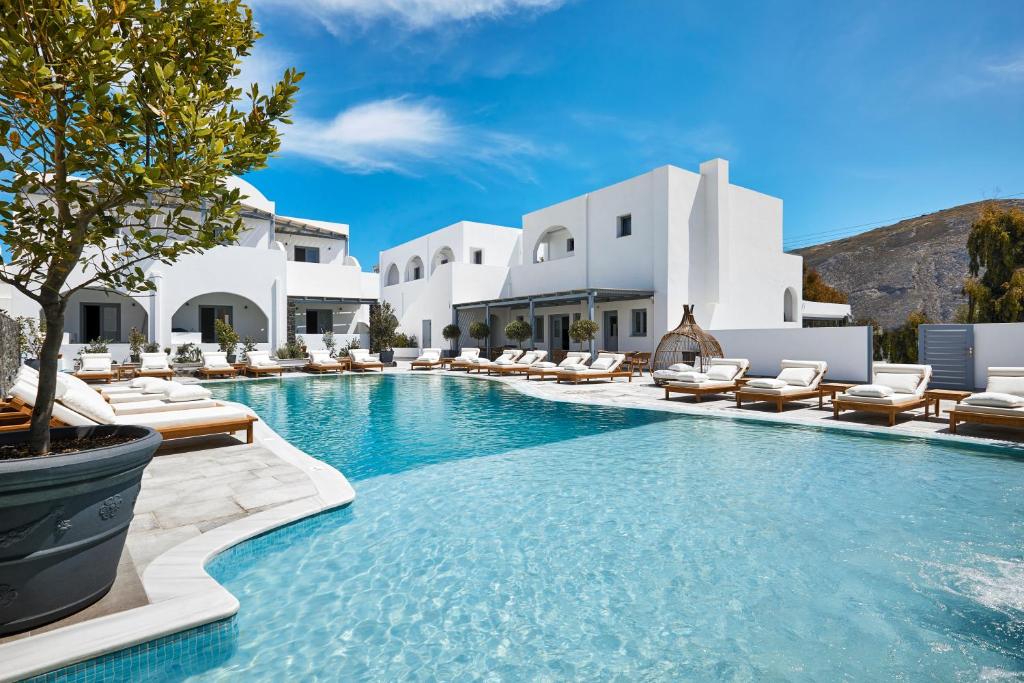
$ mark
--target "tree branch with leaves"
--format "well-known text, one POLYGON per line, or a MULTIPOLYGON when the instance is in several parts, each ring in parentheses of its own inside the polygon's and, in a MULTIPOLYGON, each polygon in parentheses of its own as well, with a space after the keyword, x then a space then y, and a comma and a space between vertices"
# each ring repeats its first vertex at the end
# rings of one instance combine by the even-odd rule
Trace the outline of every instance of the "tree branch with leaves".
POLYGON ((154 289, 146 267, 236 241, 243 228, 239 191, 225 187, 223 178, 261 168, 280 145, 277 125, 286 124, 302 74, 290 68, 267 94, 253 84, 245 92, 231 84, 258 37, 250 10, 238 0, 19 0, 0 17, 0 212, 4 233, 0 238, 11 257, 0 271, 0 278, 40 305, 47 332, 40 353, 40 379, 29 437, 33 452, 44 455, 49 449, 49 429, 65 310, 72 293, 90 286, 135 293, 154 289))

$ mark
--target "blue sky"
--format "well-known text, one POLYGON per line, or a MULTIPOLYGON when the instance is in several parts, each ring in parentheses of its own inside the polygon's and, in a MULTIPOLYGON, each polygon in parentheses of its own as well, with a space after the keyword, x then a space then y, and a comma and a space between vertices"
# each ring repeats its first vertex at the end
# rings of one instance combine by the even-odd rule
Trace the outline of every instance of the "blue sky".
POLYGON ((353 252, 368 269, 383 248, 462 219, 519 226, 521 214, 668 163, 694 170, 701 161, 718 156, 729 159, 734 182, 784 199, 786 246, 810 243, 910 216, 988 197, 1024 193, 1024 8, 1020 0, 969 2, 727 2, 555 0, 250 0, 264 38, 244 67, 244 77, 267 84, 288 65, 307 72, 282 150, 266 169, 246 177, 277 203, 279 213, 351 223, 353 252))

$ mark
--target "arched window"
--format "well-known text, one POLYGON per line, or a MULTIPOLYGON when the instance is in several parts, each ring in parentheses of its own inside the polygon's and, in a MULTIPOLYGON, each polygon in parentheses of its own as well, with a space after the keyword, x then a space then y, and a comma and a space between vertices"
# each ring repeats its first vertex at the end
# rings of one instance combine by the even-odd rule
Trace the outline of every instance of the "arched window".
POLYGON ((385 286, 389 286, 399 284, 400 280, 399 270, 396 264, 392 263, 386 270, 385 282, 385 286))
POLYGON ((797 296, 795 291, 792 287, 785 289, 784 298, 784 322, 797 322, 797 317, 796 311, 797 305, 797 296))
POLYGON ((405 274, 405 281, 412 281, 422 279, 424 275, 423 261, 418 255, 411 258, 407 264, 405 274))
POLYGON ((563 226, 555 226, 546 230, 538 240, 534 252, 534 263, 556 260, 573 256, 575 251, 575 241, 571 232, 563 226))
POLYGON ((449 247, 445 246, 437 250, 432 260, 431 271, 431 275, 435 272, 438 266, 453 262, 455 259, 453 250, 449 247))

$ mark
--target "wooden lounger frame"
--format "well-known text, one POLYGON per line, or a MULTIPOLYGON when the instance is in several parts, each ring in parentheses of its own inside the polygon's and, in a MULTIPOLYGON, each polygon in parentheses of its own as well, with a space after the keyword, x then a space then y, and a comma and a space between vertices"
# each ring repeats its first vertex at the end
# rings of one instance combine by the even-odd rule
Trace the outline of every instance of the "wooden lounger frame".
POLYGON ((573 384, 577 384, 584 380, 589 383, 592 380, 598 379, 602 380, 606 379, 612 381, 617 377, 626 377, 630 383, 634 372, 617 370, 616 371, 596 373, 578 372, 561 372, 556 375, 556 384, 565 381, 573 384))
POLYGON ((668 384, 661 385, 665 392, 664 400, 670 400, 670 393, 679 393, 692 395, 695 402, 701 402, 703 396, 708 395, 726 394, 735 391, 740 385, 734 381, 729 386, 706 387, 690 387, 668 384))
POLYGON ((817 397, 818 399, 818 407, 823 408, 823 395, 828 392, 817 387, 813 389, 809 389, 805 391, 795 392, 783 395, 774 395, 751 392, 747 392, 741 389, 734 392, 737 408, 742 407, 742 402, 750 402, 754 403, 761 402, 774 403, 776 406, 776 412, 783 412, 786 403, 799 401, 817 397))
MULTIPOLYGON (((246 416, 243 418, 224 421, 203 423, 184 426, 155 428, 165 440, 225 433, 230 434, 237 432, 244 431, 246 435, 246 443, 251 444, 254 440, 254 423, 259 419, 253 416, 246 416)), ((25 430, 29 428, 29 422, 33 409, 21 400, 13 397, 6 405, 10 409, 4 412, 19 412, 25 416, 25 422, 21 424, 0 425, 0 433, 25 430)), ((50 425, 54 427, 68 426, 56 418, 51 418, 50 425)), ((222 406, 225 404, 216 404, 222 406)))
POLYGON ((931 400, 920 396, 919 400, 893 405, 858 401, 854 399, 844 399, 836 397, 832 399, 833 412, 834 418, 838 418, 843 411, 859 411, 879 413, 887 415, 889 427, 896 426, 896 416, 900 413, 923 407, 925 408, 925 419, 930 415, 931 400))
POLYGON ((377 361, 357 362, 352 360, 351 364, 352 370, 360 370, 364 371, 376 369, 383 373, 385 367, 384 363, 377 361))
POLYGON ((425 360, 414 360, 411 364, 411 369, 420 368, 425 368, 430 369, 441 366, 442 368, 445 364, 445 359, 440 358, 435 361, 425 360))
POLYGON ((173 369, 167 368, 169 369, 143 370, 136 370, 135 373, 136 377, 154 377, 170 379, 174 377, 175 373, 173 369))
POLYGON ((83 375, 76 371, 73 376, 87 382, 92 381, 104 381, 110 384, 115 377, 115 372, 92 372, 83 375))
POLYGON ((195 373, 206 378, 219 377, 223 376, 230 377, 236 377, 238 374, 238 370, 234 367, 215 369, 201 367, 196 370, 195 373))
POLYGON ((993 426, 1001 426, 1022 429, 1024 429, 1024 415, 1019 416, 988 413, 962 412, 954 408, 947 411, 949 415, 949 431, 955 435, 957 432, 957 427, 958 423, 972 423, 993 426))
POLYGON ((284 370, 283 366, 269 367, 255 367, 247 365, 244 370, 247 375, 251 375, 257 377, 276 374, 283 377, 284 370))
POLYGON ((530 366, 511 367, 509 366, 497 366, 493 365, 487 367, 488 375, 490 375, 492 371, 495 372, 499 375, 513 375, 520 374, 527 375, 530 369, 530 366))
POLYGON ((343 363, 332 363, 328 364, 314 363, 311 362, 306 364, 302 369, 307 372, 319 374, 332 373, 343 373, 347 365, 343 363))

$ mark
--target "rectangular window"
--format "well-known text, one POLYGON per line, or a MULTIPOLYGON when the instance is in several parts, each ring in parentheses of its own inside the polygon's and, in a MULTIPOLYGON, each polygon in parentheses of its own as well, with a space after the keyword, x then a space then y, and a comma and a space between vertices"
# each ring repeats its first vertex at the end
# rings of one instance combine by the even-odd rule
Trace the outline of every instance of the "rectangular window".
POLYGON ((305 334, 322 334, 333 329, 333 311, 330 309, 306 309, 306 324, 305 334))
POLYGON ((647 309, 633 309, 631 317, 632 322, 631 329, 631 336, 638 337, 647 336, 647 309))
POLYGON ((479 265, 483 263, 483 249, 473 249, 471 252, 471 263, 479 265))
POLYGON ((86 343, 98 339, 102 339, 116 343, 121 343, 121 304, 102 303, 98 304, 82 303, 81 308, 81 342, 86 343))
POLYGON ((617 237, 623 237, 630 236, 632 233, 631 214, 626 214, 617 218, 617 237))
POLYGON ((580 320, 581 318, 581 313, 574 313, 572 317, 572 318, 574 322, 580 320))
POLYGON ((413 268, 413 275, 412 279, 415 280, 421 279, 422 275, 421 274, 421 269, 418 265, 413 268))
POLYGON ((544 316, 537 316, 535 320, 534 333, 534 342, 544 342, 544 316))
POLYGON ((574 238, 568 238, 566 242, 566 251, 569 252, 574 252, 574 238))
POLYGON ((294 250, 295 252, 295 261, 299 262, 316 263, 320 263, 319 248, 315 247, 304 247, 296 246, 294 250))

